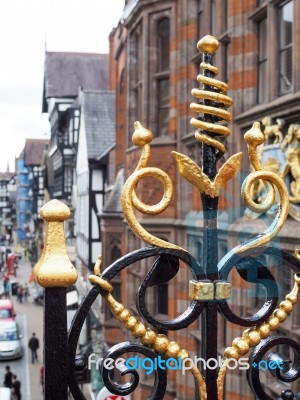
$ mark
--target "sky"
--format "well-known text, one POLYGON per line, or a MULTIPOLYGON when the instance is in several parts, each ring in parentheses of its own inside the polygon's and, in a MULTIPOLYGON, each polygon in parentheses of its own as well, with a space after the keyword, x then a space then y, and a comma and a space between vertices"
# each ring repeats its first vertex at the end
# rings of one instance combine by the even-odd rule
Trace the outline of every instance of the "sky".
POLYGON ((47 115, 41 114, 45 48, 49 51, 63 51, 108 53, 108 36, 112 28, 116 26, 121 17, 125 0, 5 0, 1 2, 0 23, 0 172, 6 171, 8 163, 11 172, 15 170, 15 156, 18 156, 24 147, 25 138, 46 138, 50 136, 47 115))

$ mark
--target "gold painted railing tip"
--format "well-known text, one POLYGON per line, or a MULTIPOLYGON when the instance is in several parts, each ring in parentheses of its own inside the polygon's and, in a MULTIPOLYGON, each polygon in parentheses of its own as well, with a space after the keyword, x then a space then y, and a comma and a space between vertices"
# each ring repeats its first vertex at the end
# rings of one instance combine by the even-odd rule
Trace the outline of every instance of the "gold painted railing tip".
POLYGON ((56 199, 53 199, 48 202, 41 208, 40 213, 41 218, 42 218, 46 221, 64 221, 70 218, 71 214, 70 210, 68 206, 62 202, 56 199))
POLYGON ((70 209, 63 203, 55 199, 45 204, 42 208, 40 212, 41 217, 46 221, 46 230, 43 251, 39 260, 35 266, 33 271, 39 285, 45 288, 54 287, 67 287, 75 284, 78 276, 77 272, 70 259, 67 252, 63 221, 67 220, 71 214, 70 209))
POLYGON ((198 41, 197 46, 198 50, 204 53, 212 54, 218 50, 220 45, 218 40, 213 36, 209 35, 207 35, 198 41))

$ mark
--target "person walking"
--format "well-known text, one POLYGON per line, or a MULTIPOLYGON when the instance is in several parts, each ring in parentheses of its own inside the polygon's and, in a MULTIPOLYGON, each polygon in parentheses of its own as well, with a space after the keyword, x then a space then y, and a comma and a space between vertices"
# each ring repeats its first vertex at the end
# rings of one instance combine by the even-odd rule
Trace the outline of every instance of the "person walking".
POLYGON ((32 336, 29 341, 28 346, 30 348, 32 356, 32 364, 34 364, 35 360, 38 360, 37 351, 39 347, 39 341, 34 332, 32 335, 32 336))
POLYGON ((17 379, 17 375, 13 375, 12 378, 12 394, 14 399, 17 400, 21 400, 21 382, 17 379))
POLYGON ((6 373, 5 371, 4 380, 4 386, 8 388, 12 388, 12 377, 13 375, 10 369, 10 366, 6 366, 5 369, 6 373))
POLYGON ((26 283, 24 285, 23 292, 24 298, 24 300, 26 303, 29 295, 29 291, 28 284, 26 283))
POLYGON ((20 284, 19 283, 17 290, 17 298, 18 302, 22 303, 23 301, 23 291, 24 293, 23 286, 20 284))
POLYGON ((3 280, 4 294, 5 298, 9 298, 10 296, 9 297, 10 288, 9 275, 6 273, 4 276, 3 280))

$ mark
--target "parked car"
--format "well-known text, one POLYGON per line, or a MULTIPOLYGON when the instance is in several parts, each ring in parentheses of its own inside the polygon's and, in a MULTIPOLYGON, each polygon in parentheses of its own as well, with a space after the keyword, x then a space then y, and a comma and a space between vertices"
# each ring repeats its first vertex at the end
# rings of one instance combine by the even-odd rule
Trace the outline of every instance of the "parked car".
POLYGON ((15 319, 15 314, 13 304, 11 300, 9 299, 0 299, 0 322, 4 320, 10 320, 14 321, 15 319))
MULTIPOLYGON (((0 360, 9 360, 21 358, 23 354, 22 346, 21 341, 21 336, 19 333, 18 324, 14 321, 0 321, 0 360)), ((3 398, 0 396, 1 400, 3 398)))
POLYGON ((10 400, 12 399, 11 395, 11 391, 10 388, 2 387, 0 387, 0 399, 3 400, 10 400))

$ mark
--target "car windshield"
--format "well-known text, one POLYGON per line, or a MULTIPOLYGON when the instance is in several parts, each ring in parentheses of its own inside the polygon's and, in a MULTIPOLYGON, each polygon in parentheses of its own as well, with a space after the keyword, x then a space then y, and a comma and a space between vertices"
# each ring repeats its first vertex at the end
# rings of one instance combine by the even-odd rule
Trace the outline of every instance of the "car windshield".
POLYGON ((9 331, 1 332, 0 330, 0 341, 7 341, 18 340, 18 336, 17 331, 13 330, 15 331, 9 331))
POLYGON ((11 311, 7 309, 0 309, 0 319, 3 318, 1 319, 6 318, 11 318, 11 311))

